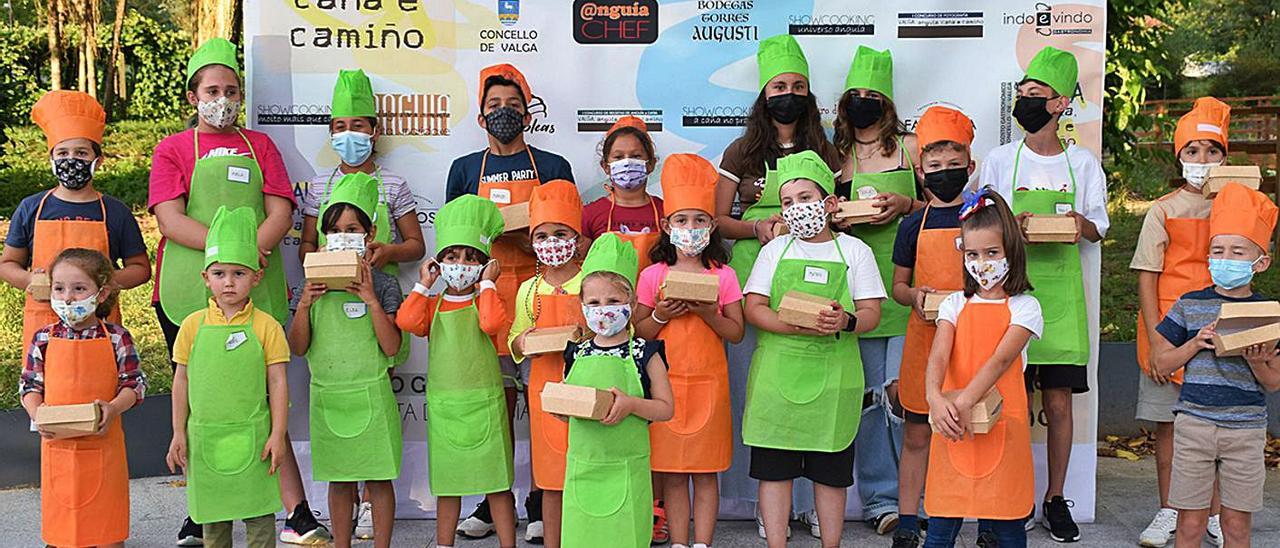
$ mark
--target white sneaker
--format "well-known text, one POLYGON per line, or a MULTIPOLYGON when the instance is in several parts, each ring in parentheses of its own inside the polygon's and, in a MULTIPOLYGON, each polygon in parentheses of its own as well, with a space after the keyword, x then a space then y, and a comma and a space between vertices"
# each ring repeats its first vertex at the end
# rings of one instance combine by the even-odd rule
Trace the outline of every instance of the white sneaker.
POLYGON ((1220 515, 1213 515, 1209 517, 1207 529, 1207 540, 1213 545, 1221 547, 1224 541, 1220 520, 1220 515))
POLYGON ((471 539, 477 539, 484 538, 494 533, 495 529, 493 524, 487 523, 475 516, 470 516, 458 524, 456 531, 458 534, 471 539))
POLYGON ((818 518, 816 514, 816 510, 812 510, 799 515, 797 519, 800 523, 808 526, 811 534, 815 538, 821 538, 821 533, 818 518))
POLYGON ((354 536, 358 539, 374 539, 374 534, 372 508, 371 502, 361 502, 356 513, 355 521, 354 536))
POLYGON ((1177 510, 1169 508, 1161 508, 1150 523, 1142 532, 1138 543, 1143 547, 1157 548, 1164 547, 1175 534, 1178 515, 1177 510))
POLYGON ((544 524, 542 520, 531 522, 527 525, 524 538, 527 543, 542 545, 544 539, 544 524))
MULTIPOLYGON (((760 514, 758 508, 755 514, 755 518, 757 526, 757 530, 759 538, 766 539, 766 532, 764 524, 763 519, 760 514)), ((788 539, 792 538, 791 537, 791 531, 789 526, 786 533, 788 539)))

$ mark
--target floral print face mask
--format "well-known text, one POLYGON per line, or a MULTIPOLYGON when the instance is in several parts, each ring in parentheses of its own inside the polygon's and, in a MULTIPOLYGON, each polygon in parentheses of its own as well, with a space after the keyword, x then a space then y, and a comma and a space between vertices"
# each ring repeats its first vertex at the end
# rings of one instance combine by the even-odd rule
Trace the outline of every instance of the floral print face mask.
POLYGON ((588 328, 593 332, 599 335, 606 336, 616 335, 626 328, 630 320, 632 312, 629 304, 618 304, 614 305, 603 305, 593 306, 583 305, 582 310, 588 328))
POLYGON ((563 239, 555 237, 549 237, 544 240, 531 243, 539 262, 550 267, 558 267, 568 262, 574 256, 576 249, 576 239, 572 238, 567 239, 563 239))

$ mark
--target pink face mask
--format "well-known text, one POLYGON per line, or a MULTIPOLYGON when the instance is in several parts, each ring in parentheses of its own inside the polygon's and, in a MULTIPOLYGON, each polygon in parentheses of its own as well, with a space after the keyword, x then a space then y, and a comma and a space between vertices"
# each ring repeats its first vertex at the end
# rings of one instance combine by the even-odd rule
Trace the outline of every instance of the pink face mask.
POLYGON ((576 238, 563 239, 555 237, 549 237, 544 240, 531 243, 538 261, 543 264, 552 267, 558 267, 568 262, 574 256, 576 249, 576 238))

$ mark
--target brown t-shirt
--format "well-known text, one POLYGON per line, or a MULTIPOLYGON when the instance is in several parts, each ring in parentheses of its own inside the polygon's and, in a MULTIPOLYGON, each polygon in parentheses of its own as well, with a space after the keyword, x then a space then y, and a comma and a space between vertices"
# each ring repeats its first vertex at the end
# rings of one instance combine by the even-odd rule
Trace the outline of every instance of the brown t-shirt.
MULTIPOLYGON (((747 158, 745 151, 745 138, 741 137, 732 142, 725 150, 718 170, 720 174, 733 181, 739 186, 732 212, 733 216, 739 217, 746 208, 757 201, 757 195, 763 190, 766 161, 761 157, 747 158)), ((840 163, 838 158, 825 158, 829 166, 839 177, 840 163)), ((783 145, 783 149, 788 154, 799 151, 783 145)), ((776 167, 776 161, 767 166, 771 169, 776 167)))

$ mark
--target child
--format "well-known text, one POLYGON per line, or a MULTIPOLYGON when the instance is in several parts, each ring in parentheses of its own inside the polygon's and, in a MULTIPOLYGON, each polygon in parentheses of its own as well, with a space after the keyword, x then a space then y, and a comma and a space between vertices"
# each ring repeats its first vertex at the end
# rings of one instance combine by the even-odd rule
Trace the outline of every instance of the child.
POLYGON ((760 481, 759 506, 770 547, 785 546, 793 480, 803 476, 813 481, 816 510, 823 546, 837 546, 842 533, 847 488, 853 484, 854 439, 859 425, 863 376, 856 336, 875 328, 879 319, 879 301, 886 297, 870 247, 851 236, 833 233, 827 220, 837 210, 833 173, 816 152, 804 151, 779 159, 780 199, 789 234, 774 239, 762 249, 744 289, 746 320, 759 329, 759 342, 752 361, 742 428, 743 442, 751 448, 750 476, 760 481), (820 313, 816 330, 783 323, 777 310, 785 292, 796 291, 831 300, 831 308, 820 313))
POLYGON ((1185 368, 1184 381, 1174 411, 1174 440, 1169 505, 1178 510, 1175 541, 1178 547, 1200 546, 1206 528, 1213 495, 1221 496, 1221 527, 1225 546, 1249 546, 1252 513, 1263 509, 1265 470, 1263 454, 1267 436, 1266 393, 1280 390, 1280 354, 1272 344, 1247 347, 1242 356, 1224 357, 1216 355, 1213 341, 1218 314, 1223 303, 1269 300, 1253 291, 1251 280, 1270 266, 1269 248, 1277 218, 1277 208, 1265 195, 1237 184, 1228 184, 1214 199, 1209 221, 1210 240, 1209 265, 1213 286, 1187 293, 1179 298, 1156 329, 1160 337, 1152 337, 1152 367, 1163 377, 1185 368))
POLYGON ((685 548, 689 543, 690 485, 692 479, 695 523, 694 547, 711 546, 719 504, 718 474, 728 469, 732 461, 733 437, 725 340, 735 344, 742 339, 744 329, 741 291, 734 271, 728 265, 728 250, 718 233, 714 217, 715 195, 718 173, 711 163, 695 154, 675 154, 665 160, 661 183, 669 216, 662 221, 662 238, 653 251, 654 264, 642 271, 637 291, 636 335, 645 339, 661 341, 671 352, 667 354, 676 413, 670 421, 651 425, 652 454, 651 464, 663 493, 665 516, 674 526, 671 530, 672 548, 685 548), (719 297, 717 303, 703 303, 666 298, 660 295, 669 271, 715 274, 719 280, 719 297))
POLYGON ((925 386, 931 423, 937 431, 932 435, 924 506, 930 517, 925 547, 951 547, 965 518, 979 519, 979 528, 1003 547, 1026 546, 1025 516, 1034 509, 1034 490, 1027 397, 1021 373, 1028 339, 1042 335, 1043 322, 1038 301, 1027 293, 1031 288, 1020 230, 1011 211, 995 191, 987 188, 966 195, 961 215, 965 276, 963 292, 952 292, 940 306, 936 333, 928 361, 925 386), (970 420, 972 407, 994 389, 1004 398, 1001 414, 987 434, 974 434, 970 420))
POLYGON ((649 254, 660 238, 663 213, 663 200, 647 193, 647 181, 657 162, 655 147, 644 121, 634 116, 623 116, 608 130, 601 146, 601 169, 610 177, 606 187, 610 194, 587 205, 583 212, 584 235, 592 241, 607 232, 614 232, 637 249, 641 271, 650 264, 649 254))
POLYGON ((608 414, 599 421, 570 417, 563 522, 565 548, 608 546, 643 548, 651 544, 652 532, 649 422, 667 421, 673 414, 672 388, 667 375, 662 342, 631 337, 630 323, 638 261, 634 248, 616 235, 609 232, 596 240, 584 261, 581 300, 582 313, 595 336, 589 341, 571 344, 564 352, 564 383, 611 391, 614 399, 608 414))
POLYGON ((1073 427, 1072 395, 1089 391, 1087 366, 1097 336, 1090 337, 1090 322, 1086 300, 1096 303, 1100 241, 1108 229, 1106 180, 1099 161, 1091 152, 1074 144, 1068 145, 1058 136, 1059 124, 1077 91, 1077 62, 1072 53, 1046 46, 1028 64, 1026 75, 1019 83, 1013 115, 1026 134, 1025 138, 993 149, 984 161, 979 181, 994 188, 1009 203, 1021 223, 1030 215, 1068 215, 1076 221, 1079 240, 1076 244, 1042 243, 1027 246, 1027 274, 1042 290, 1033 294, 1044 308, 1045 331, 1054 335, 1030 342, 1025 377, 1027 392, 1039 389, 1047 422, 1047 485, 1043 500, 1043 523, 1056 542, 1079 541, 1080 532, 1071 515, 1070 504, 1063 496, 1072 445, 1073 427), (1085 275, 1091 280, 1091 293, 1086 297, 1085 275))
POLYGON ((49 265, 51 277, 51 302, 60 321, 38 329, 29 344, 19 385, 22 404, 33 421, 42 405, 96 404, 102 410, 97 434, 67 439, 55 439, 41 427, 41 508, 42 540, 48 545, 122 547, 129 534, 130 521, 127 460, 121 414, 142 402, 147 384, 131 334, 120 325, 103 321, 114 307, 118 295, 110 283, 115 266, 97 250, 72 248, 61 251, 49 265))
POLYGON ((270 314, 256 308, 249 294, 261 279, 258 225, 254 209, 243 207, 232 209, 222 206, 214 215, 204 247, 205 262, 204 281, 212 295, 205 310, 194 312, 183 320, 176 339, 173 360, 177 363, 173 385, 173 436, 166 460, 172 472, 181 466, 187 477, 187 506, 192 520, 203 527, 203 545, 209 548, 230 548, 233 520, 245 520, 248 546, 258 548, 274 546, 275 513, 281 508, 280 486, 275 474, 285 451, 288 414, 288 393, 285 367, 291 357, 283 330, 270 314))
POLYGON ((505 309, 495 289, 499 266, 488 258, 493 240, 503 233, 503 219, 493 202, 470 194, 446 203, 435 219, 436 255, 422 264, 420 277, 397 318, 397 324, 406 331, 430 339, 426 389, 430 488, 437 497, 436 545, 444 548, 453 546, 463 496, 484 494, 489 506, 502 547, 516 546, 516 515, 511 487, 514 481, 512 444, 497 353, 490 337, 499 334, 505 321, 505 309), (433 295, 428 292, 442 276, 446 283, 443 294, 433 295))
MULTIPOLYGON (((22 200, 13 213, 0 262, 0 278, 17 288, 27 290, 33 273, 46 272, 55 255, 63 250, 76 247, 96 250, 108 259, 113 271, 111 282, 119 289, 133 288, 150 280, 150 264, 146 247, 134 216, 127 205, 112 197, 103 195, 93 187, 93 174, 102 163, 102 138, 105 125, 105 112, 92 96, 79 91, 52 91, 45 94, 32 109, 32 119, 45 132, 52 166, 58 185, 51 190, 43 190, 22 200)), ((57 321, 58 317, 48 302, 36 300, 27 292, 23 311, 23 344, 29 343, 36 330, 57 321)), ((108 320, 116 325, 120 322, 119 307, 114 305, 108 320)))
MULTIPOLYGON (((517 296, 517 313, 507 335, 513 358, 517 363, 524 360, 525 337, 535 328, 583 325, 581 305, 578 299, 583 277, 582 269, 576 258, 580 249, 581 219, 582 205, 576 186, 569 181, 557 180, 535 187, 530 198, 530 237, 538 262, 538 269, 534 277, 521 283, 517 296)), ((568 431, 567 425, 542 412, 541 391, 546 382, 561 382, 564 374, 563 355, 553 352, 532 356, 527 394, 529 400, 530 440, 534 484, 541 491, 541 516, 530 517, 525 539, 544 537, 545 546, 556 548, 560 546, 561 507, 568 431)))
POLYGON ((351 508, 358 503, 357 482, 365 482, 376 547, 390 547, 395 511, 395 495, 392 481, 400 476, 402 441, 399 410, 388 373, 401 346, 401 334, 394 321, 402 300, 397 278, 373 267, 368 245, 377 240, 377 228, 372 219, 378 208, 378 181, 361 171, 343 176, 334 186, 322 212, 320 229, 328 235, 327 251, 354 250, 364 259, 362 279, 344 288, 329 288, 321 283, 308 283, 302 294, 287 337, 293 354, 306 357, 310 371, 309 428, 311 439, 313 480, 329 482, 329 504, 335 544, 340 548, 349 548, 353 532, 352 515, 339 509, 351 508))
MULTIPOLYGON (((1155 328, 1180 295, 1212 285, 1207 264, 1210 202, 1201 192, 1208 170, 1224 161, 1227 151, 1230 107, 1212 97, 1196 99, 1195 108, 1179 119, 1174 136, 1174 151, 1182 167, 1184 185, 1155 201, 1146 214, 1130 266, 1137 271, 1140 312, 1138 316, 1138 358, 1143 374, 1139 376, 1139 391, 1136 418, 1157 423, 1154 431, 1160 510, 1140 536, 1140 545, 1160 547, 1168 543, 1176 528, 1177 512, 1167 504, 1173 453, 1173 408, 1177 401, 1182 379, 1181 369, 1170 377, 1159 376, 1150 365, 1150 340, 1154 340, 1155 328)), ((1215 511, 1209 521, 1209 535, 1220 539, 1219 519, 1215 511)))
MULTIPOLYGON (((956 243, 961 233, 959 215, 963 191, 975 167, 969 148, 973 139, 973 124, 962 112, 935 105, 924 112, 916 126, 920 163, 917 170, 929 201, 925 208, 907 215, 899 226, 893 253, 894 270, 892 292, 895 301, 914 310, 908 320, 899 383, 890 376, 887 380, 888 399, 895 409, 900 407, 904 424, 899 465, 898 499, 900 518, 894 537, 894 548, 914 548, 919 542, 918 507, 927 470, 931 430, 928 425, 928 409, 924 387, 926 364, 936 329, 932 322, 924 321, 923 306, 926 294, 959 291, 963 285, 962 257, 956 243)), ((869 459, 882 458, 876 455, 863 455, 869 459)))

